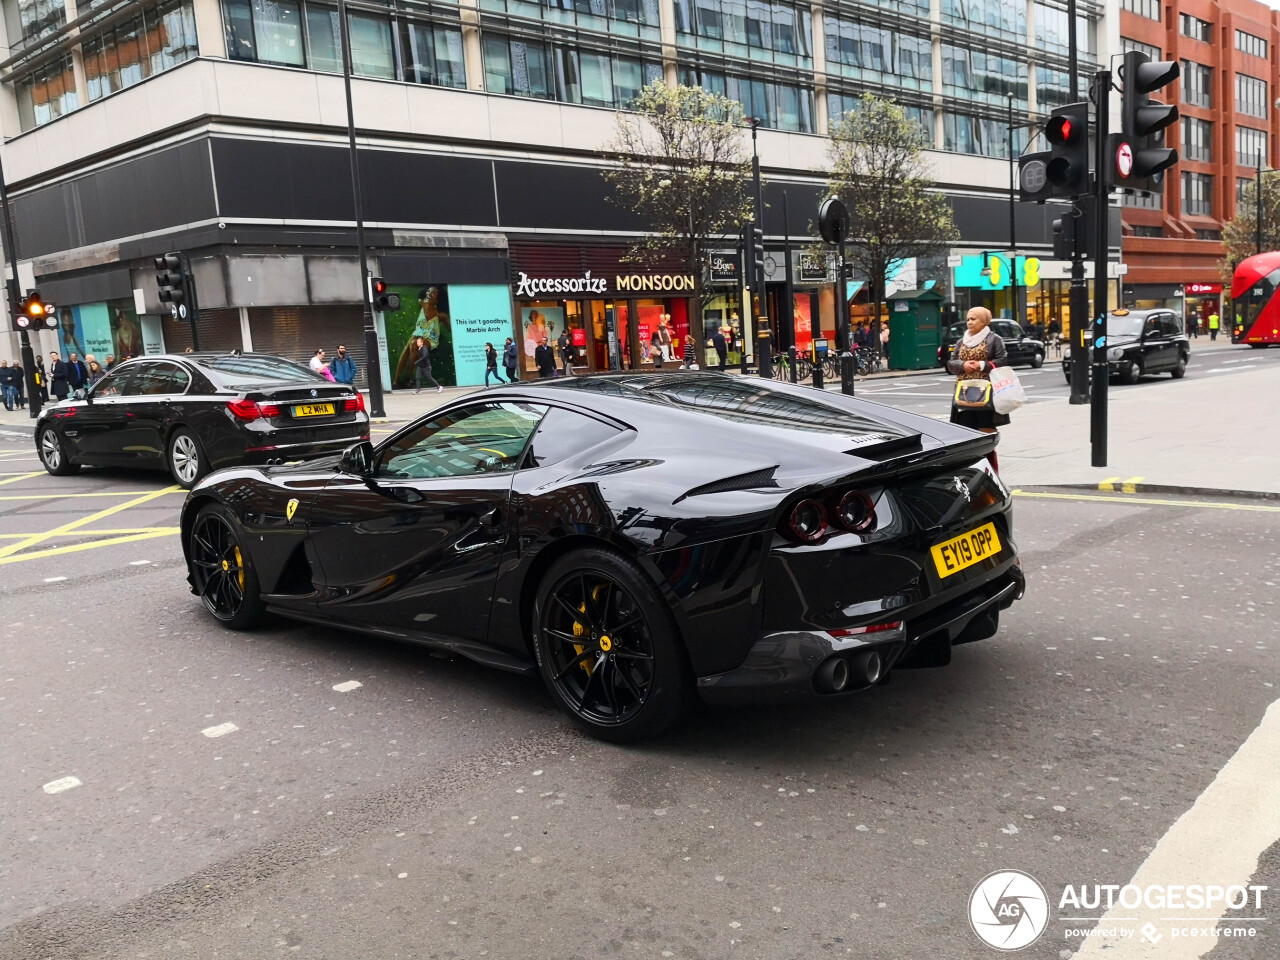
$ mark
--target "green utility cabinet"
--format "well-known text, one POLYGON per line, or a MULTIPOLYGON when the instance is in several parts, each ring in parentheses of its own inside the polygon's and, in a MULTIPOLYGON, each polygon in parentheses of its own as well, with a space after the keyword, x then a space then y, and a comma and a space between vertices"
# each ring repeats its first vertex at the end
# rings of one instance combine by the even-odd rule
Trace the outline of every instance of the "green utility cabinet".
POLYGON ((937 351, 941 342, 941 311, 944 298, 932 288, 896 292, 887 298, 890 335, 888 347, 888 369, 908 370, 937 367, 937 351))

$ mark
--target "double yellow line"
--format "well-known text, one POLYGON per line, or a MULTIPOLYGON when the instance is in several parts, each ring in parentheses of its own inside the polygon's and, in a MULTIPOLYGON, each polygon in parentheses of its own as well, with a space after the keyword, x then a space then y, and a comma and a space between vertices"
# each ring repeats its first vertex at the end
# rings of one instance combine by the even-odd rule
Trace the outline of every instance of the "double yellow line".
POLYGON ((14 543, 0 547, 0 565, 45 557, 57 554, 75 552, 115 544, 125 543, 171 535, 177 532, 177 527, 154 528, 134 533, 60 547, 51 547, 26 553, 20 552, 53 538, 73 533, 91 524, 131 508, 168 495, 185 492, 181 487, 174 485, 160 490, 147 493, 84 517, 70 521, 46 532, 26 536, 14 543))

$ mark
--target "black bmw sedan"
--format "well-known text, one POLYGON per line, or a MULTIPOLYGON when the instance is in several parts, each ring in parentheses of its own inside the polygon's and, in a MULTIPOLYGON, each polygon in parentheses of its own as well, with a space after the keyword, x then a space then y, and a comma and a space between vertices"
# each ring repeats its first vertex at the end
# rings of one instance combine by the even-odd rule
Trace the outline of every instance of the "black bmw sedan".
POLYGON ((181 530, 190 586, 211 615, 232 629, 251 629, 266 612, 435 647, 502 669, 540 674, 556 703, 591 735, 621 742, 654 735, 678 721, 697 697, 716 703, 841 696, 874 687, 897 668, 945 665, 954 646, 994 635, 1001 611, 1023 595, 1023 578, 1011 525, 1011 497, 988 460, 997 438, 862 400, 800 386, 722 374, 587 376, 503 387, 444 405, 375 446, 362 441, 336 457, 301 464, 234 468, 211 475, 190 492, 182 510, 181 530))
POLYGON ((353 442, 369 437, 369 421, 361 394, 349 386, 334 383, 291 361, 267 354, 207 352, 177 355, 152 355, 123 362, 88 389, 44 408, 36 424, 35 443, 44 468, 56 477, 73 473, 85 465, 166 469, 178 485, 189 488, 212 469, 246 463, 306 459, 341 450, 353 442))

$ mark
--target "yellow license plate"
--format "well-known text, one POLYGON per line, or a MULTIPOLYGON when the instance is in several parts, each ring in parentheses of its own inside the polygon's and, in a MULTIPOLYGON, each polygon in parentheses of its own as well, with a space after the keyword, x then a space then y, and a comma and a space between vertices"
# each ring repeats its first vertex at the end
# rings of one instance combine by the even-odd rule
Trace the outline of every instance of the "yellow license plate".
POLYGON ((944 578, 998 554, 1002 548, 994 523, 989 523, 945 542, 932 546, 931 550, 939 577, 944 578))
POLYGON ((335 411, 334 403, 321 403, 319 404, 304 404, 293 406, 293 417, 301 417, 327 415, 333 415, 335 411))

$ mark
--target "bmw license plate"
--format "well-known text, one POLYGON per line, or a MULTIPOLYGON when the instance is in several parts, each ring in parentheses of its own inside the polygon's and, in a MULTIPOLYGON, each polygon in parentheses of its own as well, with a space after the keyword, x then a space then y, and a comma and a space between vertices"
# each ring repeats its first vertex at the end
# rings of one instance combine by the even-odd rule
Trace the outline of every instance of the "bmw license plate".
POLYGON ((303 417, 329 415, 333 415, 335 411, 334 403, 315 403, 313 404, 300 404, 293 407, 292 413, 295 418, 303 417))
POLYGON ((967 568, 999 553, 1002 548, 994 523, 989 523, 945 542, 932 546, 931 551, 939 577, 944 578, 967 568))

